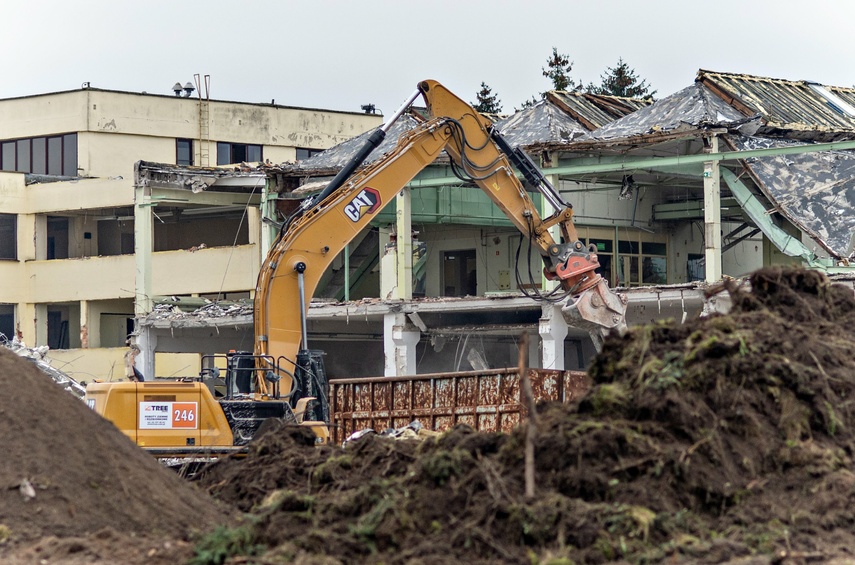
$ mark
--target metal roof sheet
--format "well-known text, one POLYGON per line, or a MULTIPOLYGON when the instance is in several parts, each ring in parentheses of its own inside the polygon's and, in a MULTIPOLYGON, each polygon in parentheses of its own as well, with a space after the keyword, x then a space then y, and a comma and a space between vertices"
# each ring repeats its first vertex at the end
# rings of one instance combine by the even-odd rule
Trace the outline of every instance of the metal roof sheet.
MULTIPOLYGON (((781 213, 807 233, 830 253, 838 258, 851 258, 855 253, 855 153, 848 151, 825 151, 774 157, 750 158, 745 161, 761 189, 781 213)), ((790 140, 737 136, 728 136, 738 150, 771 148, 805 144, 790 140)))
POLYGON ((855 89, 822 85, 809 81, 795 81, 740 74, 706 71, 701 69, 695 80, 709 88, 729 104, 746 115, 761 114, 767 127, 793 131, 834 132, 855 132, 855 89))
POLYGON ((601 95, 579 92, 551 91, 546 93, 546 98, 557 105, 590 131, 595 129, 651 104, 653 100, 644 100, 613 96, 601 95))

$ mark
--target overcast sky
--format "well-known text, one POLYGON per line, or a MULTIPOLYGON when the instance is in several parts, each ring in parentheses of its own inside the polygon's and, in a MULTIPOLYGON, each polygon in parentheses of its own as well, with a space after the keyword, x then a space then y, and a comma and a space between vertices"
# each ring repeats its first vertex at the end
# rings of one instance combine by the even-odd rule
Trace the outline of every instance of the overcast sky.
POLYGON ((86 81, 96 88, 169 94, 174 83, 192 81, 194 73, 211 75, 211 98, 341 110, 359 111, 361 104, 373 103, 388 116, 406 99, 420 79, 434 78, 472 103, 482 81, 491 86, 507 112, 552 84, 540 73, 553 47, 573 60, 573 79, 599 83, 600 75, 621 57, 663 97, 691 84, 698 69, 745 73, 841 86, 855 86, 853 26, 855 2, 844 0, 653 0, 641 1, 455 0, 255 1, 107 0, 0 0, 0 51, 3 59, 0 98, 76 89, 86 81))

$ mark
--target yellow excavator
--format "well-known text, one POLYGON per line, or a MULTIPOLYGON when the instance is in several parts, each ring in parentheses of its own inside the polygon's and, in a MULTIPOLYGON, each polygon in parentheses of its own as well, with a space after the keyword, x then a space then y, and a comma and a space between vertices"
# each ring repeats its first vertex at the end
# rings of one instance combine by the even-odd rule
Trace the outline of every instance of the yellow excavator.
POLYGON ((409 181, 446 151, 458 177, 481 188, 542 256, 545 276, 560 283, 551 292, 529 294, 532 298, 566 302, 564 314, 578 325, 595 331, 621 327, 624 323, 625 302, 610 290, 607 283, 596 271, 599 265, 595 251, 579 240, 573 222, 573 211, 522 150, 511 148, 489 119, 434 80, 425 80, 390 120, 371 134, 360 150, 320 193, 303 201, 299 209, 284 223, 259 272, 254 300, 255 351, 226 355, 225 395, 216 401, 202 380, 219 374, 218 369, 206 369, 194 382, 163 382, 95 383, 87 387, 87 402, 139 444, 162 456, 191 453, 199 449, 208 453, 225 452, 248 441, 267 418, 291 418, 314 429, 321 442, 328 437, 329 407, 321 352, 308 349, 306 316, 310 299, 332 261, 409 181), (400 137, 394 150, 357 172, 370 153, 382 142, 391 127, 421 95, 426 103, 426 114, 412 113, 421 123, 400 137), (555 212, 543 219, 528 192, 538 191, 555 212), (557 225, 561 236, 557 240, 549 230, 557 225))

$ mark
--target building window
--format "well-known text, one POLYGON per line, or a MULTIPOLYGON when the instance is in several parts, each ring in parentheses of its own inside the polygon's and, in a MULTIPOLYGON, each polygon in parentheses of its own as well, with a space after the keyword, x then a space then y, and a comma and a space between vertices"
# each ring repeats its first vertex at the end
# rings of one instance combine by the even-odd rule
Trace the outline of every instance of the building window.
POLYGON ((77 176, 78 172, 77 145, 77 133, 71 133, 62 135, 4 141, 0 142, 0 170, 39 174, 46 174, 60 176, 77 176))
POLYGON ((194 154, 193 147, 193 140, 189 139, 176 139, 176 164, 179 165, 192 166, 194 154))
POLYGON ((15 336, 15 326, 14 322, 15 314, 15 306, 12 304, 0 304, 0 343, 4 343, 6 341, 11 341, 15 336))
POLYGON ((619 238, 615 239, 615 229, 588 227, 577 227, 582 242, 595 247, 600 265, 596 272, 608 280, 611 286, 631 286, 667 284, 667 244, 664 237, 630 229, 621 228, 619 238))
POLYGON ((14 214, 0 214, 0 259, 9 259, 13 260, 17 259, 16 247, 17 239, 17 216, 14 214))
POLYGON ((301 161, 310 158, 323 152, 323 150, 318 149, 300 148, 296 148, 296 161, 301 161))
POLYGON ((263 158, 261 145, 217 142, 217 165, 224 165, 245 162, 261 162, 263 158))

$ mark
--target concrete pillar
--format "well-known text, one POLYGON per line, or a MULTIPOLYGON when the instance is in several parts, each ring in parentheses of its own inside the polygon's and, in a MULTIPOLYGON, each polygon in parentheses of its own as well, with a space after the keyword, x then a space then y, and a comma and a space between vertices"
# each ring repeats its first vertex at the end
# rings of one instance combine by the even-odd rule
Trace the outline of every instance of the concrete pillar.
MULTIPOLYGON (((720 177, 719 164, 718 160, 704 163, 704 171, 703 175, 704 187, 705 263, 706 282, 713 283, 722 279, 722 265, 721 210, 720 177)), ((718 137, 714 135, 709 138, 710 142, 710 153, 718 153, 718 137)))
POLYGON ((32 347, 47 345, 48 339, 48 327, 47 304, 34 304, 32 309, 34 334, 35 339, 33 343, 27 343, 32 347))
POLYGON ((568 325, 561 311, 561 305, 547 303, 542 305, 542 316, 539 321, 538 328, 541 340, 541 367, 545 369, 565 370, 564 341, 568 333, 568 325))
POLYGON ((413 258, 412 237, 411 206, 411 190, 403 187, 396 199, 397 256, 397 298, 408 300, 412 299, 413 286, 412 285, 413 273, 412 256, 413 258))
MULTIPOLYGON (((35 327, 26 321, 35 319, 35 314, 34 305, 24 302, 20 302, 16 304, 15 313, 15 331, 25 343, 31 345, 35 344, 35 327)), ((11 339, 12 336, 6 336, 11 339)))
POLYGON ((36 260, 47 260, 47 216, 43 214, 34 215, 34 223, 33 242, 36 260))
POLYGON ((384 317, 384 375, 390 377, 395 376, 416 375, 416 346, 420 339, 421 334, 419 330, 408 326, 406 315, 402 313, 386 313, 384 317))
MULTIPOLYGON (((17 256, 19 261, 25 261, 37 259, 37 219, 40 216, 33 214, 19 214, 17 218, 17 256)), ((43 228, 41 241, 46 241, 46 218, 41 215, 43 228)))
POLYGON ((149 187, 135 186, 135 205, 134 209, 135 227, 135 264, 136 268, 135 281, 135 315, 142 316, 151 312, 153 306, 152 295, 152 265, 153 243, 153 226, 151 194, 149 187))
MULTIPOLYGON (((278 231, 275 225, 276 220, 275 203, 277 195, 269 190, 269 181, 263 185, 259 210, 260 234, 260 259, 263 260, 276 238, 278 231)), ((249 240, 252 242, 252 235, 249 240)))
POLYGON ((137 322, 137 335, 132 339, 132 343, 140 350, 135 359, 135 366, 143 375, 146 381, 155 379, 155 353, 157 342, 157 336, 147 327, 141 327, 137 322))
MULTIPOLYGON (((548 280, 541 271, 542 288, 544 292, 548 292, 557 287, 560 283, 556 280, 548 280)), ((557 212, 543 197, 541 200, 541 217, 546 218, 557 212)), ((560 243, 561 237, 560 227, 557 225, 550 227, 549 231, 555 241, 560 243)), ((558 192, 560 185, 560 179, 558 175, 546 175, 548 181, 558 192)), ((556 155, 554 162, 558 163, 556 155)))
MULTIPOLYGON (((90 330, 92 330, 90 312, 91 314, 91 301, 81 300, 80 305, 79 319, 80 327, 80 346, 82 349, 86 349, 90 348, 90 330)), ((91 347, 97 347, 101 344, 94 345, 91 347)))
POLYGON ((380 274, 380 297, 384 299, 391 299, 397 297, 397 253, 395 245, 391 241, 390 234, 388 229, 381 228, 379 232, 380 274))

